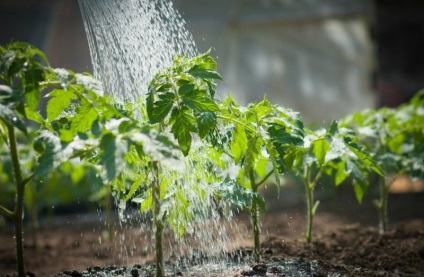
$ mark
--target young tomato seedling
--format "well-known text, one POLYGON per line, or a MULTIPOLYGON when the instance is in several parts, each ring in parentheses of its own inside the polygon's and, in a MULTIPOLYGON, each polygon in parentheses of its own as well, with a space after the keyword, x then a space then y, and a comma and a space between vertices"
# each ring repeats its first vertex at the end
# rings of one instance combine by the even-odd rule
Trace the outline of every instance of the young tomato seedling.
POLYGON ((367 110, 355 113, 345 118, 342 122, 343 125, 351 127, 357 131, 359 140, 371 154, 381 167, 385 175, 379 177, 380 199, 373 201, 379 213, 379 231, 381 235, 387 232, 388 221, 387 217, 388 199, 389 190, 393 182, 401 175, 407 175, 413 178, 418 178, 424 176, 424 107, 424 93, 422 90, 412 98, 409 103, 404 104, 399 107, 394 109, 388 108, 383 108, 376 110, 367 110))
MULTIPOLYGON (((289 170, 299 177, 305 187, 307 208, 307 230, 305 236, 308 243, 312 242, 313 224, 313 220, 320 201, 314 201, 314 191, 323 174, 329 175, 333 179, 336 186, 340 185, 348 176, 352 176, 355 193, 358 201, 362 201, 363 196, 368 184, 367 174, 368 168, 382 175, 380 170, 369 154, 366 153, 356 142, 355 133, 349 129, 343 128, 339 129, 335 120, 327 130, 323 128, 316 131, 309 130, 305 128, 303 132, 298 134, 302 137, 302 142, 298 141, 296 145, 288 145, 282 140, 275 143, 282 159, 280 160, 285 166, 289 170)), ((282 136, 287 132, 284 130, 279 130, 282 136)))

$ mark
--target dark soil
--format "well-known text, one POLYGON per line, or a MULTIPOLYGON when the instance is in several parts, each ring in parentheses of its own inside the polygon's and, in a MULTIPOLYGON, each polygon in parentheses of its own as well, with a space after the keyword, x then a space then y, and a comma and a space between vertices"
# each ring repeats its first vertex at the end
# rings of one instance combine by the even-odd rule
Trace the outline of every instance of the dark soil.
MULTIPOLYGON (((362 205, 356 204, 349 194, 338 194, 337 198, 329 196, 321 196, 322 203, 315 218, 313 243, 307 245, 303 238, 305 225, 304 206, 296 200, 301 197, 301 192, 296 192, 282 197, 278 203, 269 203, 269 209, 262 217, 262 264, 255 264, 250 261, 251 248, 252 244, 249 231, 250 225, 244 214, 236 219, 240 230, 246 230, 237 241, 237 252, 231 257, 236 261, 243 260, 237 266, 233 264, 221 273, 195 273, 173 266, 173 262, 166 263, 173 274, 169 276, 424 276, 424 192, 391 194, 389 199, 391 220, 389 232, 382 236, 378 234, 376 212, 369 199, 365 199, 362 205)), ((104 224, 98 221, 82 222, 80 218, 62 217, 62 222, 39 229, 39 244, 37 248, 32 247, 29 232, 25 233, 25 254, 27 270, 34 276, 149 276, 153 271, 151 255, 142 249, 144 242, 138 228, 123 230, 117 227, 114 232, 114 239, 109 239, 104 224)), ((0 235, 0 276, 14 276, 16 264, 12 229, 6 228, 0 235)))

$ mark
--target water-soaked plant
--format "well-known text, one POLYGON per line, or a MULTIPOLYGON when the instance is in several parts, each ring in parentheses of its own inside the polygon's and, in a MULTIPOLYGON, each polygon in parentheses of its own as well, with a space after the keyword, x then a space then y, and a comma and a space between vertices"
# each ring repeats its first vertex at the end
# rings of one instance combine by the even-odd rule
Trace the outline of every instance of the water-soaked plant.
MULTIPOLYGON (((180 56, 176 56, 173 65, 155 76, 149 85, 146 101, 146 110, 149 123, 156 126, 162 131, 167 131, 173 134, 184 156, 189 155, 192 144, 192 136, 196 135, 202 140, 216 130, 216 113, 220 110, 214 98, 216 85, 213 81, 222 77, 216 72, 216 63, 208 53, 190 59, 180 56)), ((164 200, 170 192, 180 198, 176 201, 182 204, 186 203, 186 208, 180 205, 178 211, 186 218, 191 218, 187 208, 189 204, 188 199, 184 197, 184 193, 174 189, 181 187, 180 182, 189 182, 171 174, 162 172, 162 162, 160 161, 151 164, 153 180, 147 194, 142 198, 142 202, 146 203, 146 198, 151 200, 149 206, 144 205, 144 210, 151 209, 153 213, 153 222, 155 230, 156 276, 164 276, 162 236, 164 225, 167 219, 178 235, 184 234, 185 220, 172 220, 181 216, 175 216, 175 209, 164 209, 164 200), (170 184, 173 188, 169 189, 170 184)), ((197 167, 194 174, 207 176, 207 168, 197 167), (205 173, 200 174, 199 170, 205 173)))
POLYGON ((279 155, 273 142, 283 140, 290 144, 297 133, 299 128, 302 124, 299 117, 291 111, 271 104, 266 98, 258 103, 253 103, 245 107, 240 106, 234 99, 229 96, 220 105, 221 110, 217 117, 222 121, 224 131, 222 140, 224 143, 223 148, 231 157, 235 165, 239 167, 239 172, 237 178, 233 179, 229 178, 224 181, 221 193, 223 198, 242 207, 242 208, 250 213, 253 231, 254 245, 253 257, 256 262, 260 262, 260 210, 265 211, 265 203, 263 198, 258 194, 258 190, 262 185, 266 183, 268 178, 273 175, 277 186, 279 186, 279 174, 284 172, 283 164, 278 163, 279 155), (288 131, 285 137, 280 137, 278 133, 270 134, 274 128, 282 128, 288 131))
POLYGON ((424 177, 424 92, 420 91, 409 102, 396 108, 382 108, 375 110, 367 110, 355 113, 346 117, 342 122, 343 125, 353 128, 357 131, 359 140, 371 154, 381 167, 385 175, 379 177, 379 185, 380 195, 379 199, 374 201, 376 207, 379 215, 379 231, 381 235, 387 232, 388 224, 387 214, 389 189, 395 180, 402 175, 407 175, 413 178, 424 177))
MULTIPOLYGON (((295 146, 282 140, 274 142, 281 157, 280 162, 289 170, 299 177, 305 187, 307 208, 307 230, 305 236, 307 243, 312 242, 313 224, 313 220, 320 201, 314 201, 314 190, 324 174, 330 176, 336 186, 340 185, 348 176, 352 176, 352 180, 356 197, 359 202, 361 202, 368 185, 368 169, 383 174, 376 163, 368 153, 357 142, 356 135, 352 130, 345 128, 339 128, 337 122, 334 121, 328 129, 324 128, 314 131, 304 128, 296 139, 295 146)), ((275 132, 280 132, 282 137, 289 132, 281 128, 275 132)))
POLYGON ((78 175, 84 175, 84 171, 94 169, 101 177, 102 183, 107 184, 114 181, 123 169, 125 154, 135 147, 139 156, 145 156, 152 161, 178 159, 172 151, 179 151, 176 146, 153 128, 141 124, 130 116, 129 109, 121 109, 102 95, 100 82, 88 75, 76 74, 68 70, 50 68, 43 53, 34 47, 24 43, 12 43, 0 49, 0 128, 2 152, 9 152, 13 172, 15 187, 15 206, 12 210, 0 205, 0 212, 13 220, 15 227, 16 250, 19 276, 25 276, 24 256, 22 241, 22 223, 25 195, 29 204, 33 199, 32 190, 28 190, 28 186, 43 179, 60 166, 65 173, 70 162, 80 166, 70 174, 73 180, 79 179, 78 175), (28 156, 37 158, 31 168, 24 168, 27 164, 23 164, 28 156), (46 108, 42 113, 39 103, 42 95, 47 99, 46 108), (17 131, 26 136, 26 140, 17 140, 17 131), (32 148, 20 146, 29 142, 32 148), (46 113, 46 118, 40 115, 46 113))

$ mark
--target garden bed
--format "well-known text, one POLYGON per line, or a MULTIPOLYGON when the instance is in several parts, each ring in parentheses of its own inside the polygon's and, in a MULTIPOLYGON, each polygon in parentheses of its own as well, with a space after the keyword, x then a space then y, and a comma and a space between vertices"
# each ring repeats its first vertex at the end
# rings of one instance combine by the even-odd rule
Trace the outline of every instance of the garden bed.
MULTIPOLYGON (((173 275, 194 276, 264 276, 265 268, 268 276, 290 276, 290 266, 297 268, 307 276, 329 276, 335 273, 347 276, 419 276, 424 274, 424 209, 421 204, 424 200, 424 193, 390 194, 389 212, 391 219, 390 231, 385 236, 380 236, 375 225, 377 218, 375 210, 367 198, 363 205, 356 204, 349 194, 337 194, 341 197, 323 200, 316 218, 314 241, 310 245, 305 243, 303 236, 306 221, 301 203, 291 205, 289 201, 283 198, 277 203, 270 203, 268 212, 263 215, 262 250, 264 265, 255 265, 249 262, 249 255, 252 251, 252 243, 248 229, 250 225, 243 215, 238 217, 237 224, 242 233, 237 242, 239 251, 245 263, 231 266, 220 273, 201 273, 170 266, 174 263, 167 263, 168 269, 172 269, 173 275)), ((103 223, 97 219, 88 223, 83 221, 83 216, 62 218, 50 227, 41 229, 39 235, 39 249, 32 248, 30 235, 26 231, 25 252, 27 269, 36 276, 104 276, 101 272, 113 277, 126 272, 129 276, 153 271, 153 266, 145 266, 152 263, 154 256, 143 251, 143 243, 138 229, 121 230, 116 228, 115 239, 109 240, 103 223)), ((16 259, 14 253, 14 242, 10 239, 13 233, 4 231, 0 233, 0 276, 12 276, 16 271, 16 259)), ((294 191, 289 197, 294 198, 299 197, 294 191)))

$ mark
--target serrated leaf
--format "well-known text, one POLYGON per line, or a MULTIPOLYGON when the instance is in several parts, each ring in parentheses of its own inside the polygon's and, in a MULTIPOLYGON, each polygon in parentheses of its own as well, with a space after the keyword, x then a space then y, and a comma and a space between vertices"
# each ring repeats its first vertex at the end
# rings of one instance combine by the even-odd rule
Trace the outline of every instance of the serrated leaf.
POLYGON ((150 117, 149 116, 150 122, 151 124, 158 123, 164 120, 171 110, 174 104, 175 96, 175 94, 169 92, 164 94, 159 95, 160 100, 154 102, 150 117))
POLYGON ((205 92, 198 90, 194 90, 185 94, 182 100, 182 104, 183 103, 191 109, 194 110, 201 112, 215 112, 219 111, 219 107, 218 106, 205 92))
POLYGON ((56 89, 49 93, 50 98, 47 104, 47 118, 49 122, 51 122, 55 120, 70 104, 72 99, 76 99, 76 95, 71 91, 69 91, 61 89, 56 89))
POLYGON ((215 79, 222 80, 222 78, 220 75, 220 74, 213 70, 208 69, 204 69, 201 65, 196 65, 194 66, 187 72, 193 76, 204 79, 215 79))
POLYGON ((77 113, 72 120, 71 125, 71 131, 75 133, 81 132, 83 133, 91 129, 93 122, 97 119, 98 115, 96 110, 89 106, 83 106, 78 109, 77 113))
POLYGON ((195 125, 196 119, 192 116, 191 111, 187 108, 183 107, 181 108, 174 108, 171 114, 171 120, 173 123, 171 128, 171 132, 177 140, 182 152, 186 156, 188 155, 191 145, 192 140, 191 133, 192 132, 196 131, 195 125))

